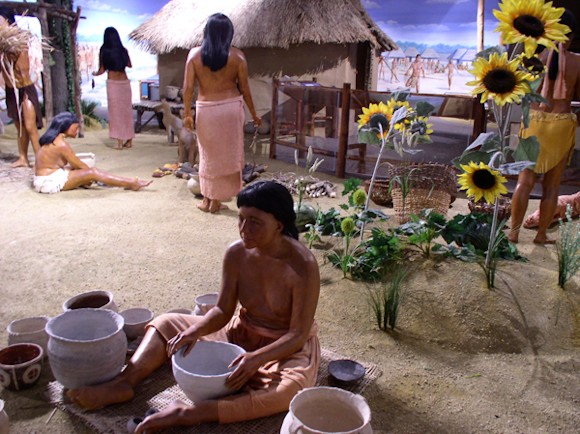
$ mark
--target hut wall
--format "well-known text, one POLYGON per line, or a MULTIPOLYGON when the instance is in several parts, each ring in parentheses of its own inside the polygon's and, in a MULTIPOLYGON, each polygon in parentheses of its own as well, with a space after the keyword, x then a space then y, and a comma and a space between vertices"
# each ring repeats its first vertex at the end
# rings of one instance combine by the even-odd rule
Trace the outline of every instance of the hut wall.
MULTIPOLYGON (((356 44, 311 44, 293 45, 289 49, 269 48, 248 48, 243 50, 247 60, 251 87, 255 108, 260 116, 271 110, 272 92, 272 78, 287 76, 293 79, 307 81, 314 79, 323 86, 342 87, 344 82, 349 82, 354 89, 356 81, 356 44)), ((160 94, 164 94, 165 86, 169 85, 182 87, 183 81, 183 72, 188 51, 180 49, 158 56, 158 67, 160 82, 160 94)), ((377 77, 378 54, 373 50, 371 87, 376 89, 377 77)))

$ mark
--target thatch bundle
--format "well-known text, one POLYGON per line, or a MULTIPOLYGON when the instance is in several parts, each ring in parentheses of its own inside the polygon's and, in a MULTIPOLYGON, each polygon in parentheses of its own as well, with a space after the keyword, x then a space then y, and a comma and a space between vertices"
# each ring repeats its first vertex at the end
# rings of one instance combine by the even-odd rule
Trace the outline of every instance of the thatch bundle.
POLYGON ((15 24, 8 26, 0 26, 0 54, 3 55, 16 56, 21 52, 27 50, 31 35, 29 32, 20 28, 15 24))
POLYGON ((396 44, 376 26, 358 0, 248 0, 233 2, 226 0, 173 0, 168 3, 156 14, 131 33, 130 37, 145 49, 156 54, 167 53, 177 48, 188 49, 201 44, 203 37, 203 30, 209 15, 218 12, 226 14, 233 22, 235 31, 233 45, 240 48, 258 47, 267 48, 288 48, 292 45, 310 42, 320 44, 328 43, 343 44, 369 42, 376 47, 386 51, 398 48, 396 44))

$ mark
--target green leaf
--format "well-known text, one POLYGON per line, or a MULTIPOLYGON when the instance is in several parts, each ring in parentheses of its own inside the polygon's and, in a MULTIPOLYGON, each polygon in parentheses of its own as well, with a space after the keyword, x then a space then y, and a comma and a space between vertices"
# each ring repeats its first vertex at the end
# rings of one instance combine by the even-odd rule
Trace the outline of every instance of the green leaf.
POLYGON ((536 162, 538 157, 540 148, 540 144, 536 136, 532 136, 527 138, 521 138, 517 147, 513 155, 513 157, 516 162, 521 161, 536 162))
POLYGON ((423 117, 427 117, 434 112, 435 108, 433 105, 425 101, 420 101, 416 104, 415 108, 417 115, 423 117))
POLYGON ((468 151, 472 150, 478 147, 482 146, 487 142, 495 138, 497 139, 498 135, 493 132, 489 132, 491 133, 482 133, 477 137, 475 141, 470 144, 464 151, 464 154, 468 151))
POLYGON ((382 143, 381 139, 378 136, 376 131, 366 127, 361 127, 358 131, 358 139, 360 143, 364 143, 372 145, 381 145, 382 143))
POLYGON ((453 160, 452 161, 455 166, 460 169, 460 164, 467 164, 472 161, 475 163, 480 164, 478 163, 483 162, 488 165, 491 158, 491 154, 487 152, 477 151, 472 151, 474 152, 465 153, 459 157, 453 160))

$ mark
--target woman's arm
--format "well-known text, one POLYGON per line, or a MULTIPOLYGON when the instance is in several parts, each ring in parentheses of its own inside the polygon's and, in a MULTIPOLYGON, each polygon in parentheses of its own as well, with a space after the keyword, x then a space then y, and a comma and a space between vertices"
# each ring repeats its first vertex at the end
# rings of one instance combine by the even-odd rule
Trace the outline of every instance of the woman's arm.
POLYGON ((61 155, 66 161, 73 169, 89 169, 89 166, 78 158, 74 152, 71 146, 64 140, 59 146, 62 148, 61 155))
POLYGON ((193 119, 191 113, 191 106, 194 94, 195 78, 195 70, 193 60, 194 55, 199 51, 199 46, 190 50, 186 61, 184 74, 183 93, 184 114, 183 115, 183 126, 190 131, 193 130, 193 119))
POLYGON ((99 53, 99 68, 98 70, 93 72, 92 74, 93 76, 97 76, 101 75, 106 71, 103 64, 102 57, 102 49, 99 53))
POLYGON ((238 74, 238 83, 240 91, 249 110, 252 116, 255 125, 261 125, 261 119, 257 115, 255 110, 250 88, 249 85, 248 71, 246 58, 241 50, 236 49, 237 54, 239 59, 238 74))

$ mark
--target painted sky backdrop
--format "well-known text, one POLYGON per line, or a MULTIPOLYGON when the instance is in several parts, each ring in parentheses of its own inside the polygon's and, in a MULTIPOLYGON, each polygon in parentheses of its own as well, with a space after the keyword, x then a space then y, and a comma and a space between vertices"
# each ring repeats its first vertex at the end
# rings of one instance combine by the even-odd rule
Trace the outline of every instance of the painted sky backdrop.
MULTIPOLYGON (((395 41, 409 41, 422 43, 471 46, 476 47, 476 22, 477 0, 361 0, 370 15, 385 32, 395 41)), ((81 20, 78 31, 79 41, 101 43, 104 29, 108 26, 113 26, 125 37, 142 22, 157 12, 168 1, 154 0, 76 0, 73 4, 81 6, 83 15, 88 19, 81 20)), ((498 8, 498 1, 486 0, 486 24, 485 45, 494 45, 498 43, 498 35, 494 31, 497 23, 491 11, 498 8)))

